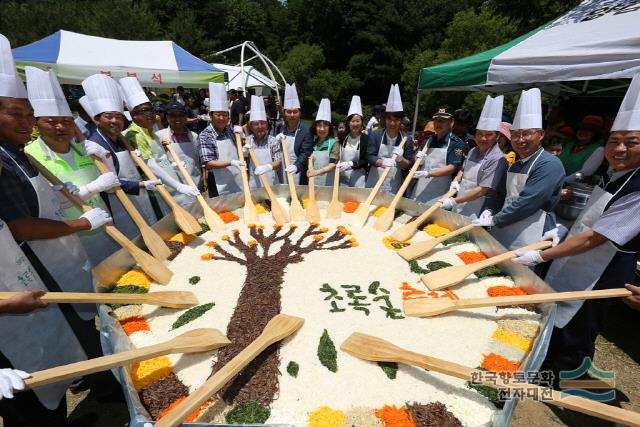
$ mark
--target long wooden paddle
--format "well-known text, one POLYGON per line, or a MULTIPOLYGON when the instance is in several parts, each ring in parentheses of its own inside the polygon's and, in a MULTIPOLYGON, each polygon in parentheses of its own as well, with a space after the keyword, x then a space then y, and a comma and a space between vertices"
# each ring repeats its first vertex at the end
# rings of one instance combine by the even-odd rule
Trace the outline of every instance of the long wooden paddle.
MULTIPOLYGON (((257 209, 252 199, 248 179, 246 166, 241 166, 240 170, 244 196, 243 219, 246 224, 256 224, 259 220, 259 216, 257 212, 257 209)), ((236 133, 235 136, 237 150, 239 159, 242 162, 246 162, 245 161, 240 134, 236 133)))
MULTIPOLYGON (((492 378, 501 378, 501 375, 493 376, 490 381, 485 372, 444 360, 424 355, 401 348, 383 339, 360 333, 354 333, 341 345, 341 350, 357 358, 377 362, 395 362, 418 367, 462 379, 466 381, 474 381, 493 388, 504 389, 509 388, 509 377, 507 377, 504 384, 492 378)), ((515 384, 511 379, 511 388, 532 390, 534 396, 545 396, 548 392, 551 396, 551 400, 544 400, 547 402, 557 406, 596 417, 632 426, 640 426, 640 414, 581 397, 565 395, 558 391, 532 384, 521 382, 515 384)))
MULTIPOLYGON (((162 239, 147 223, 135 206, 121 188, 117 186, 114 191, 117 197, 127 212, 138 228, 145 244, 154 257, 162 261, 167 259, 171 253, 167 245, 162 239)), ((109 168, 104 164, 100 158, 93 156, 94 162, 97 168, 102 174, 110 172, 109 168)))
POLYGON ((460 234, 462 234, 476 227, 475 225, 471 224, 460 228, 437 238, 425 241, 416 242, 397 251, 398 255, 408 261, 416 259, 429 253, 439 244, 460 234))
MULTIPOLYGON (((390 172, 391 167, 385 167, 376 184, 372 189, 364 203, 360 204, 351 221, 352 225, 363 227, 366 223, 370 213, 371 205, 383 184, 387 176, 390 172)), ((403 148, 406 142, 407 138, 403 137, 398 147, 403 148)), ((393 154, 391 159, 395 161, 398 155, 393 154)), ((384 141, 380 142, 384 144, 384 141)))
MULTIPOLYGON (((336 165, 334 172, 334 178, 332 192, 332 197, 326 211, 326 219, 338 219, 341 217, 342 209, 343 209, 342 205, 339 201, 338 197, 340 182, 340 168, 336 165)), ((340 149, 340 154, 338 158, 339 160, 341 156, 342 149, 340 149)))
MULTIPOLYGON (((270 200, 271 204, 271 210, 272 216, 274 220, 277 224, 284 224, 289 222, 289 216, 283 206, 282 206, 273 192, 269 181, 263 173, 259 178, 270 200)), ((250 157, 256 168, 260 165, 259 161, 252 147, 249 150, 250 157)))
MULTIPOLYGON (((303 207, 298 198, 296 188, 294 181, 294 174, 287 172, 289 178, 287 179, 291 197, 290 210, 291 221, 304 221, 306 216, 305 211, 303 207)), ((290 164, 290 161, 288 147, 288 143, 286 137, 281 139, 283 154, 285 165, 287 168, 290 164)))
POLYGON ((196 409, 218 391, 269 346, 291 335, 299 329, 305 321, 301 318, 280 314, 274 317, 269 321, 260 335, 224 366, 213 375, 201 386, 180 403, 161 419, 156 422, 156 427, 173 427, 177 426, 196 409))
MULTIPOLYGON (((415 173, 422 163, 423 157, 420 157, 415 161, 408 174, 392 201, 385 211, 379 216, 373 226, 377 230, 383 232, 388 230, 392 226, 395 215, 396 207, 411 182, 415 173)), ((420 152, 424 155, 428 150, 431 140, 430 138, 420 152)))
POLYGON ((507 261, 516 256, 516 252, 521 252, 545 249, 552 246, 552 242, 545 240, 514 250, 503 253, 480 261, 465 265, 457 266, 452 266, 440 269, 426 274, 421 277, 422 282, 426 285, 433 291, 443 289, 454 285, 463 281, 467 277, 480 269, 495 265, 502 262, 507 261))
POLYGON ((48 369, 32 373, 30 378, 25 380, 26 389, 31 389, 49 384, 106 370, 169 354, 184 353, 195 353, 213 350, 231 343, 218 329, 201 328, 189 331, 167 341, 152 345, 101 357, 48 369))
MULTIPOLYGON (((103 304, 145 304, 171 308, 187 308, 192 307, 198 304, 198 300, 192 292, 184 291, 158 291, 145 294, 109 293, 52 292, 46 292, 40 299, 49 303, 80 303, 103 304)), ((23 292, 0 292, 0 301, 18 295, 23 292)))
MULTIPOLYGON (((212 231, 218 231, 224 229, 226 225, 219 215, 210 207, 202 195, 200 193, 196 198, 202 209, 206 223, 212 231)), ((166 151, 171 157, 176 164, 180 172, 187 184, 196 187, 197 186, 192 177, 183 165, 179 157, 171 145, 171 141, 166 144, 162 143, 162 144, 166 151)))
MULTIPOLYGON (((319 207, 315 195, 315 177, 309 177, 308 189, 309 189, 307 206, 306 209, 306 220, 309 222, 319 222, 321 218, 319 207)), ((313 161, 313 156, 310 156, 308 160, 308 170, 310 171, 314 170, 313 161)))
MULTIPOLYGON (((195 217, 178 204, 166 188, 162 185, 156 186, 157 191, 168 205, 172 211, 176 225, 184 232, 191 235, 201 232, 202 228, 195 217)), ((124 138, 121 138, 122 143, 129 153, 134 162, 150 180, 157 180, 156 176, 143 160, 138 155, 124 138)))
POLYGON ((454 300, 450 300, 446 298, 435 298, 417 299, 404 301, 404 311, 407 316, 420 317, 427 317, 434 316, 456 310, 483 307, 520 305, 523 304, 533 304, 563 301, 595 299, 626 297, 632 295, 631 291, 623 288, 618 289, 612 289, 534 294, 528 295, 507 296, 454 300))
MULTIPOLYGON (((437 200, 433 205, 424 211, 419 217, 412 221, 399 227, 395 232, 391 234, 392 238, 398 241, 405 241, 411 238, 417 231, 418 227, 432 215, 436 211, 441 207, 442 203, 437 200)), ((441 199, 445 199, 453 196, 458 191, 454 189, 450 189, 441 199)))
MULTIPOLYGON (((169 283, 173 274, 163 263, 139 248, 132 242, 114 226, 106 223, 103 227, 106 233, 128 252, 148 275, 158 283, 163 284, 169 283)), ((38 170, 51 184, 63 186, 61 190, 66 197, 77 207, 86 212, 93 209, 75 195, 69 192, 62 181, 50 172, 34 158, 27 154, 30 161, 38 170)))

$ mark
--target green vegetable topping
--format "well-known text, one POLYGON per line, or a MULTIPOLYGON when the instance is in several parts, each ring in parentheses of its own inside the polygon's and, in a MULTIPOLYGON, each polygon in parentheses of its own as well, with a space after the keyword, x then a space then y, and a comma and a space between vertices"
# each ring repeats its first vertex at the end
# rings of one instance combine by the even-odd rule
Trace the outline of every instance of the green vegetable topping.
POLYGON ((270 409, 253 400, 247 401, 240 404, 235 407, 228 412, 225 417, 227 423, 232 424, 264 424, 270 416, 270 409))
POLYGON ((328 333, 326 328, 320 338, 317 353, 319 359, 322 364, 323 365, 332 372, 336 373, 338 368, 337 363, 337 352, 335 346, 328 333))
POLYGON ((172 330, 176 329, 198 318, 211 309, 215 304, 213 303, 208 303, 198 306, 194 307, 188 310, 178 317, 178 319, 174 322, 172 326, 172 330))
POLYGON ((289 374, 290 375, 296 379, 299 371, 299 365, 298 363, 294 361, 290 361, 287 366, 286 369, 289 374))

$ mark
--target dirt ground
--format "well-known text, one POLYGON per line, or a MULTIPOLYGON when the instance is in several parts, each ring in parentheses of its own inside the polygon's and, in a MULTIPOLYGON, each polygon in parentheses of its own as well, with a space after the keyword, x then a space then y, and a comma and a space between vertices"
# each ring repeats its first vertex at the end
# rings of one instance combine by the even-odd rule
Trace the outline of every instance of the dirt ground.
MULTIPOLYGON (((614 371, 616 375, 616 405, 640 413, 640 336, 637 331, 640 326, 640 313, 634 312, 621 305, 619 309, 614 310, 605 331, 598 339, 594 365, 600 369, 614 371)), ((122 403, 98 403, 90 392, 86 391, 75 395, 67 392, 69 420, 73 427, 128 427, 129 416, 126 406, 122 403)), ((594 426, 598 427, 614 425, 611 423, 535 401, 524 401, 519 403, 514 414, 511 427, 547 427, 566 426, 577 427, 594 426)))

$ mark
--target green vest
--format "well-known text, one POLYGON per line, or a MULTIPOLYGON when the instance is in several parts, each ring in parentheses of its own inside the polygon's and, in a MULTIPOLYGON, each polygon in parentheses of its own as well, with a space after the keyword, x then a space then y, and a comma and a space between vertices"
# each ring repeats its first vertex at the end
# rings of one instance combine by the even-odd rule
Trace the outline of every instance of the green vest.
POLYGON ((593 153, 598 148, 602 146, 595 142, 593 142, 580 152, 572 153, 571 151, 575 145, 575 141, 572 141, 565 144, 559 157, 563 164, 567 176, 572 174, 580 170, 585 162, 593 153))
MULTIPOLYGON (((64 159, 48 147, 41 137, 25 147, 25 152, 32 156, 48 170, 64 182, 70 182, 79 187, 83 186, 96 179, 100 174, 91 157, 87 156, 83 146, 77 143, 71 142, 71 150, 75 164, 75 169, 64 159)), ((107 210, 106 206, 98 193, 84 202, 94 208, 98 207, 107 210)), ((75 206, 72 206, 64 209, 65 218, 70 219, 76 219, 81 216, 83 212, 75 206)))

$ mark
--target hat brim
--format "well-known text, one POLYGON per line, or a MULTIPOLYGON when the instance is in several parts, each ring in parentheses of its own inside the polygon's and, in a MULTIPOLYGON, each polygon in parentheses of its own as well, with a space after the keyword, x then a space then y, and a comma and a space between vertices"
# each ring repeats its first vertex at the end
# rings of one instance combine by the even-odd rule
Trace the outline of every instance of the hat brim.
POLYGON ((433 115, 432 118, 439 118, 452 119, 453 117, 453 115, 452 114, 444 113, 437 113, 433 115))

